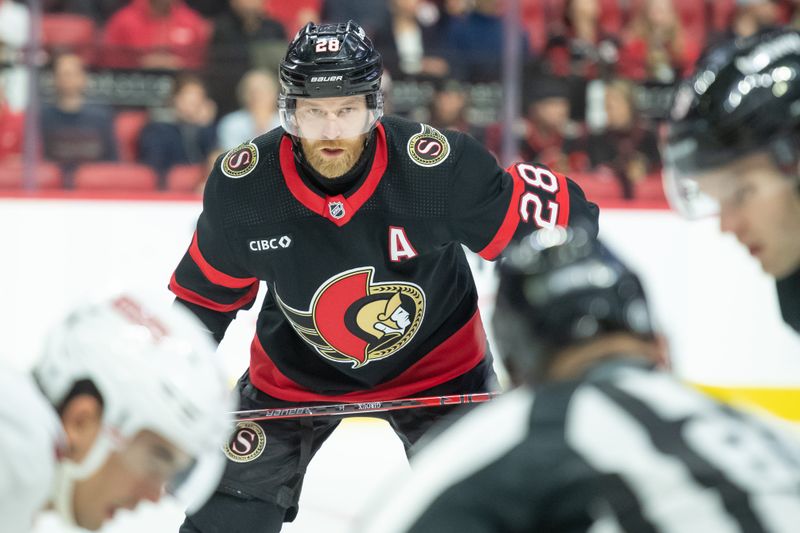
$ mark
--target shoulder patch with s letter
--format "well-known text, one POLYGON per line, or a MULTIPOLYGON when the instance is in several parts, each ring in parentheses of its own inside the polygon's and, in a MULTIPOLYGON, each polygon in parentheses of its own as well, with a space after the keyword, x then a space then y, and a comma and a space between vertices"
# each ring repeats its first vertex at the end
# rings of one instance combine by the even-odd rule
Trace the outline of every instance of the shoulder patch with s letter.
POLYGON ((407 146, 407 151, 409 156, 417 165, 425 167, 433 167, 438 165, 444 161, 450 154, 450 146, 446 137, 440 132, 434 128, 425 124, 421 124, 422 128, 420 132, 410 137, 407 146))
POLYGON ((247 142, 229 151, 222 160, 221 167, 222 173, 228 177, 233 178, 241 178, 252 172, 258 163, 259 155, 257 146, 251 142, 247 142))

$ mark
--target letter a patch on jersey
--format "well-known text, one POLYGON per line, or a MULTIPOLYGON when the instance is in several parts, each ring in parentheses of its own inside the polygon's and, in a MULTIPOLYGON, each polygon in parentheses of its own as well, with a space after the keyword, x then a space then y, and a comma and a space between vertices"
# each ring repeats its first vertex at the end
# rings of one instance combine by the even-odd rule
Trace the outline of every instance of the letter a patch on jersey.
POLYGON ((404 228, 391 226, 389 228, 389 244, 390 260, 393 262, 398 262, 410 259, 417 256, 418 253, 411 244, 405 232, 404 228))

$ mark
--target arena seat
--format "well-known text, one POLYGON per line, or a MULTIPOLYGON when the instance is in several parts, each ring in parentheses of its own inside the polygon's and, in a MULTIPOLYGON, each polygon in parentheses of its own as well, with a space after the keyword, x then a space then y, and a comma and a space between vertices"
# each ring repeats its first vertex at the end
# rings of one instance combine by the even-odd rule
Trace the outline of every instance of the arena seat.
POLYGON ((182 192, 196 192, 199 186, 203 181, 205 177, 205 167, 201 164, 193 165, 177 165, 171 168, 167 175, 166 181, 168 190, 182 192))
MULTIPOLYGON (((34 164, 33 181, 36 189, 48 189, 46 190, 58 189, 63 186, 63 178, 62 173, 58 165, 50 162, 41 161, 34 164)), ((22 160, 18 159, 12 161, 0 162, 0 189, 22 189, 25 184, 24 176, 25 170, 22 160)))
POLYGON ((634 198, 638 200, 646 200, 667 201, 663 187, 663 182, 660 175, 651 175, 635 184, 633 194, 634 198))
POLYGON ((68 49, 80 55, 88 64, 93 62, 96 33, 96 24, 91 18, 74 14, 44 14, 42 21, 42 44, 45 49, 52 50, 68 49))
POLYGON ((86 163, 79 166, 75 172, 74 181, 75 189, 82 190, 136 191, 150 191, 156 189, 158 180, 155 172, 149 167, 143 164, 127 163, 99 162, 97 163, 86 163))
POLYGON ((114 121, 114 130, 121 160, 127 162, 136 162, 138 154, 138 138, 141 130, 148 121, 148 113, 145 111, 121 111, 116 114, 114 121))
POLYGON ((592 201, 603 199, 623 199, 623 192, 621 184, 614 176, 605 174, 589 173, 569 173, 568 176, 580 186, 589 200, 592 201))

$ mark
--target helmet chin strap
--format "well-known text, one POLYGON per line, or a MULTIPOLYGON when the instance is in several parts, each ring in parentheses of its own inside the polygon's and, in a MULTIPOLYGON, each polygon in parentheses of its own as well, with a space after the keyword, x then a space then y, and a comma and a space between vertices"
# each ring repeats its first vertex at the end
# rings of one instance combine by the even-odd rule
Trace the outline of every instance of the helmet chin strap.
POLYGON ((59 461, 56 468, 55 479, 51 500, 56 511, 69 526, 77 526, 75 515, 74 491, 76 482, 86 479, 99 470, 110 454, 114 446, 113 441, 106 432, 101 430, 83 461, 78 463, 70 459, 63 459, 59 461))

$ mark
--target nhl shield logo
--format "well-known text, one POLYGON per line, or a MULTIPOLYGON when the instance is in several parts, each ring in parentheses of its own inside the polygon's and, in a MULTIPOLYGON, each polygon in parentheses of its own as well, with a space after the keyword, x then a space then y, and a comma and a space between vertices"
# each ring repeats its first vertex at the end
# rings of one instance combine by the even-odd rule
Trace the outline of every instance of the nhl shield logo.
POLYGON ((223 447, 223 451, 229 460, 239 463, 249 462, 254 460, 262 454, 265 448, 266 442, 266 436, 264 430, 257 423, 247 421, 238 423, 231 437, 223 447))
POLYGON ((328 207, 331 217, 338 220, 343 218, 345 215, 345 207, 343 202, 338 201, 328 202, 328 207))
POLYGON ((408 140, 407 151, 412 160, 419 166, 428 167, 433 167, 438 165, 444 161, 449 155, 450 151, 450 146, 448 140, 442 133, 428 125, 422 124, 422 128, 420 132, 414 135, 408 140))

